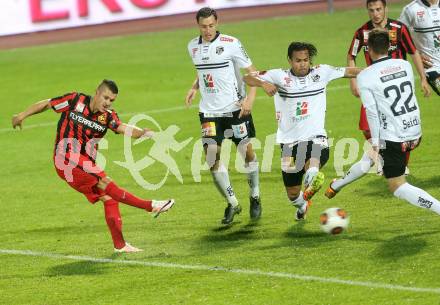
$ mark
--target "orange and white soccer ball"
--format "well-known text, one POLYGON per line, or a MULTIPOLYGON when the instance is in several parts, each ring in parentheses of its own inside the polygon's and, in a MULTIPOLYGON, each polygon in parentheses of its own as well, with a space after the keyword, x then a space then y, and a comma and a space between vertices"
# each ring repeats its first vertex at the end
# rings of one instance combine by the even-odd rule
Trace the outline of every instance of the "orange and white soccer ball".
POLYGON ((349 223, 349 217, 347 213, 344 209, 333 207, 334 208, 329 208, 324 211, 320 216, 320 221, 321 229, 325 232, 329 234, 336 235, 341 233, 348 227, 349 223))

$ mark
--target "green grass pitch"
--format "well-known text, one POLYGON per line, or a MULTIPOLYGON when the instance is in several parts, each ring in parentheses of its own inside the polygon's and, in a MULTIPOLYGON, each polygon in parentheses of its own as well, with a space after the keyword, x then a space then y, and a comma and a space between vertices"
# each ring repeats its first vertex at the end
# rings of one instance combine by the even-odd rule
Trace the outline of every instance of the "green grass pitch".
MULTIPOLYGON (((202 171, 201 183, 194 181, 190 166, 193 145, 200 134, 196 108, 182 109, 184 97, 196 74, 186 51, 187 42, 198 34, 196 27, 171 32, 153 33, 4 51, 0 51, 2 110, 0 114, 0 140, 2 148, 0 190, 1 215, 0 236, 0 304, 20 305, 87 304, 217 304, 221 305, 292 304, 440 304, 439 261, 440 218, 436 215, 398 200, 388 193, 384 178, 372 174, 347 188, 331 201, 325 198, 322 191, 316 195, 306 223, 299 224, 294 221, 294 209, 287 202, 280 174, 277 147, 270 172, 260 173, 264 216, 256 225, 249 222, 246 176, 234 170, 235 152, 230 162, 232 183, 244 210, 231 228, 223 229, 219 224, 225 204, 213 185, 209 172, 202 171), (131 113, 144 112, 151 115, 164 128, 175 123, 180 129, 176 137, 179 141, 194 138, 184 150, 172 154, 183 176, 183 185, 172 174, 163 187, 156 191, 148 191, 137 185, 127 170, 112 161, 124 161, 122 137, 108 133, 108 149, 101 150, 107 161, 106 172, 122 186, 143 197, 176 198, 177 204, 169 213, 155 219, 139 210, 125 206, 121 208, 126 239, 146 252, 130 255, 114 256, 101 205, 93 206, 56 176, 51 160, 57 115, 50 111, 26 120, 23 132, 10 131, 10 117, 33 102, 74 90, 91 93, 103 77, 115 79, 121 90, 114 107, 125 121, 131 113), (327 236, 319 230, 319 213, 332 206, 344 207, 351 215, 350 230, 339 236, 327 236), (34 251, 46 256, 15 255, 2 253, 5 249, 34 251), (74 256, 111 259, 110 263, 49 255, 74 256), (403 286, 421 289, 399 290, 403 286), (132 259, 136 264, 121 264, 132 259), (208 266, 194 270, 190 266, 208 266)), ((363 6, 359 9, 341 12, 242 22, 220 25, 220 31, 240 38, 258 69, 286 66, 286 48, 294 40, 314 42, 320 51, 315 62, 344 66, 348 45, 356 28, 366 21, 367 13, 363 6)), ((440 199, 438 164, 439 153, 437 119, 439 97, 422 98, 419 86, 417 92, 422 113, 424 141, 411 157, 409 181, 440 199)), ((350 95, 347 79, 331 83, 328 93, 327 130, 335 142, 346 137, 363 141, 357 128, 359 101, 350 95)), ((262 142, 276 130, 272 100, 259 91, 253 114, 258 138, 262 142)), ((154 164, 141 172, 148 182, 159 182, 166 168, 160 164, 154 164)), ((324 169, 327 185, 335 175, 333 145, 330 160, 324 169)), ((138 160, 147 153, 152 144, 145 142, 132 148, 138 160)), ((402 4, 390 5, 390 17, 398 18, 402 4)), ((262 161, 263 149, 257 149, 258 155, 262 161)))

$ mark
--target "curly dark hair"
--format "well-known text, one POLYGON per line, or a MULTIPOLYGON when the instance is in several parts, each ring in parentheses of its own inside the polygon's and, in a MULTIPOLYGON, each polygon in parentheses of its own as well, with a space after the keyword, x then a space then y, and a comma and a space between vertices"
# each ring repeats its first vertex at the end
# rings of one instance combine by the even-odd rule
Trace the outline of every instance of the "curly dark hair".
POLYGON ((313 44, 302 42, 293 42, 289 45, 288 49, 287 56, 289 59, 292 59, 293 52, 307 50, 310 58, 310 60, 318 54, 318 52, 316 48, 313 44))

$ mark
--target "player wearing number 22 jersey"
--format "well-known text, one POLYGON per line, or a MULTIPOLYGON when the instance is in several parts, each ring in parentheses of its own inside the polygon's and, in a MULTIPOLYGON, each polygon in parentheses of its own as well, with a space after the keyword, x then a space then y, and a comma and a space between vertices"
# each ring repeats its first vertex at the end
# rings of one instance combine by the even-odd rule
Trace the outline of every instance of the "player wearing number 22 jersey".
MULTIPOLYGON (((414 78, 412 69, 409 63, 401 59, 391 59, 387 52, 389 45, 389 37, 387 32, 382 30, 373 30, 368 40, 369 54, 373 61, 372 65, 361 72, 356 79, 363 104, 365 109, 372 136, 371 140, 374 154, 370 157, 375 160, 378 153, 382 159, 383 173, 387 180, 390 191, 398 198, 403 199, 416 206, 429 209, 440 214, 440 202, 425 191, 406 182, 405 174, 406 152, 411 151, 419 145, 422 133, 419 107, 414 92, 414 78)), ((353 165, 344 177, 333 182, 325 194, 332 199, 343 186, 360 178, 367 173, 370 165, 368 160, 361 160, 353 165)))

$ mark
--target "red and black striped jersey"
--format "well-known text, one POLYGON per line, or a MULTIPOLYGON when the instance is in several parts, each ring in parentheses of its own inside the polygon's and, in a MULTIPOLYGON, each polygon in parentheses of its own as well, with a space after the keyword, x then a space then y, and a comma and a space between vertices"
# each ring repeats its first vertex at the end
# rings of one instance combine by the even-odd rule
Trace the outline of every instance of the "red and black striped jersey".
MULTIPOLYGON (((390 42, 389 55, 391 58, 406 59, 407 53, 412 54, 416 53, 416 48, 407 27, 399 21, 388 18, 385 28, 386 28, 389 34, 390 42)), ((363 49, 366 63, 369 67, 372 61, 368 53, 368 34, 374 27, 371 20, 357 30, 355 33, 348 51, 348 55, 355 59, 360 50, 363 49)))
POLYGON ((112 110, 102 112, 92 113, 90 108, 91 96, 80 93, 73 92, 50 100, 50 104, 54 111, 61 114, 58 124, 55 145, 55 154, 58 147, 60 153, 64 154, 69 153, 79 153, 88 156, 93 160, 95 160, 100 139, 105 135, 108 128, 116 133, 117 128, 120 126, 121 122, 116 112, 112 110), (58 144, 63 141, 63 145, 58 144))

